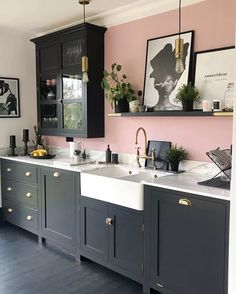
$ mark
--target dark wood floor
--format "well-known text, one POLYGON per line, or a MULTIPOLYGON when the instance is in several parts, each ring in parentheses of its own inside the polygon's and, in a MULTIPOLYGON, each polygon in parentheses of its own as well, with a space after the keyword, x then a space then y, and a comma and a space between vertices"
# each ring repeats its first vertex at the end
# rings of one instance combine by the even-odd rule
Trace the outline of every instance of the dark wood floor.
POLYGON ((37 240, 35 236, 15 227, 10 225, 0 226, 0 294, 76 294, 142 294, 142 286, 96 264, 88 261, 83 261, 80 266, 75 260, 63 254, 52 248, 38 245, 37 240))

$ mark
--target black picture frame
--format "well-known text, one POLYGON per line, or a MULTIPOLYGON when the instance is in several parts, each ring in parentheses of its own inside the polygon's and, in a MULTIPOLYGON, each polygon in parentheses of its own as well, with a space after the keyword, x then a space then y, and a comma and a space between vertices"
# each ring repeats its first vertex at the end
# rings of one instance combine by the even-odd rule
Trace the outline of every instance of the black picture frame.
POLYGON ((185 54, 184 56, 185 70, 180 74, 175 73, 175 65, 176 61, 175 56, 175 41, 178 37, 179 33, 154 38, 147 40, 145 69, 143 93, 143 104, 152 111, 165 111, 182 110, 182 106, 174 101, 178 89, 181 84, 186 84, 192 79, 193 71, 192 63, 194 58, 193 48, 194 42, 194 30, 182 32, 180 37, 184 39, 184 50, 185 54), (164 98, 163 91, 169 92, 168 101, 164 98), (165 87, 166 83, 172 86, 172 89, 169 88, 165 87), (166 79, 168 75, 170 78, 166 79))
MULTIPOLYGON (((235 46, 227 46, 229 47, 224 47, 194 52, 194 67, 193 80, 194 84, 198 89, 200 93, 201 98, 208 101, 211 108, 213 100, 217 100, 221 101, 223 106, 224 92, 226 88, 226 84, 234 81, 233 75, 235 75, 233 62, 232 61, 231 55, 235 54, 235 46), (232 72, 229 76, 228 71, 232 72), (227 79, 225 75, 223 75, 227 73, 227 79), (230 75, 233 77, 231 79, 230 75)), ((197 108, 201 108, 200 106, 197 108)))
POLYGON ((18 78, 2 77, 0 77, 0 118, 16 118, 20 117, 20 97, 19 80, 18 78))
MULTIPOLYGON (((169 168, 169 164, 165 157, 166 152, 171 148, 171 142, 169 141, 159 141, 149 140, 148 142, 147 151, 147 155, 150 156, 151 156, 151 152, 154 147, 155 151, 155 162, 158 169, 164 170, 168 170, 169 168)), ((153 168, 153 163, 151 159, 146 159, 145 162, 145 167, 148 168, 153 168)))

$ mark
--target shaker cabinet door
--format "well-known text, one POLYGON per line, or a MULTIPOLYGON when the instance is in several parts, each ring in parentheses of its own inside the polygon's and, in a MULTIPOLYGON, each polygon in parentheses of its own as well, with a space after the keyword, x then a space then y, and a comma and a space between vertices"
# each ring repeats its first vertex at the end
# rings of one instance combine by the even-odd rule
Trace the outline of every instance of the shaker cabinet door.
POLYGON ((227 207, 224 203, 215 201, 204 200, 192 197, 188 195, 180 195, 161 190, 150 189, 150 278, 152 283, 160 290, 167 289, 174 293, 189 294, 223 294, 226 288, 225 267, 227 247, 227 242, 226 238, 227 232, 226 226, 227 212, 227 207))

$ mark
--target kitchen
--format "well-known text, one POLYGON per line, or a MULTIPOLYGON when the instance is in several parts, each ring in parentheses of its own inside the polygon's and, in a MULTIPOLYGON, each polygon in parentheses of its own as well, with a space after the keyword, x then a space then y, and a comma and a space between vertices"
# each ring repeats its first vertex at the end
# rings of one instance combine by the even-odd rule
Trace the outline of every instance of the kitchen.
MULTIPOLYGON (((110 103, 105 102, 105 137, 84 139, 80 138, 73 141, 81 141, 86 151, 90 152, 91 158, 100 161, 105 161, 105 153, 108 143, 114 153, 119 153, 119 160, 126 163, 128 158, 136 167, 135 133, 140 126, 145 129, 149 140, 170 141, 184 147, 188 152, 188 162, 209 162, 205 153, 219 146, 221 149, 229 148, 232 143, 233 126, 232 117, 189 116, 136 116, 118 117, 110 115, 115 111, 110 108, 110 103)), ((23 147, 22 136, 22 129, 30 129, 30 144, 34 138, 34 131, 33 127, 37 122, 37 115, 35 45, 30 40, 51 32, 67 27, 71 24, 76 24, 78 18, 82 23, 82 7, 75 1, 71 1, 71 5, 62 3, 63 8, 67 10, 70 5, 71 18, 66 18, 64 10, 52 1, 47 8, 47 14, 42 12, 37 15, 37 6, 27 6, 34 18, 38 15, 37 22, 33 27, 34 19, 27 22, 27 18, 17 14, 19 4, 14 3, 14 10, 19 19, 17 25, 7 22, 1 25, 2 44, 0 50, 0 54, 4 57, 2 61, 2 77, 20 78, 20 108, 21 116, 17 118, 2 118, 1 154, 6 155, 9 150, 9 135, 16 135, 16 145, 23 147), (50 16, 56 9, 59 19, 52 20, 50 16), (18 25, 21 32, 17 31, 18 25)), ((123 1, 124 5, 129 3, 130 12, 128 16, 117 8, 122 4, 116 6, 115 14, 104 16, 103 24, 97 20, 97 24, 108 28, 105 34, 105 68, 110 71, 110 65, 115 62, 122 64, 124 70, 136 90, 143 89, 143 83, 145 71, 146 44, 148 39, 171 35, 178 32, 178 1, 172 1, 172 6, 166 7, 149 0, 146 7, 144 1, 123 1)), ((182 18, 182 32, 194 30, 194 52, 233 46, 235 43, 235 2, 228 0, 225 5, 219 1, 183 1, 182 18), (199 14, 204 18, 204 22, 199 20, 199 14)), ((68 153, 69 145, 65 138, 70 136, 43 136, 47 146, 51 146, 51 152, 56 154, 55 160, 59 161, 60 154, 68 153)), ((233 274, 235 270, 235 254, 233 250, 234 246, 230 246, 229 271, 229 293, 235 293, 233 274)), ((230 200, 231 210, 231 220, 230 239, 234 245, 235 240, 234 233, 234 201, 232 196, 230 200)), ((43 160, 38 161, 32 167, 40 168, 40 172, 47 176, 48 171, 43 160)), ((93 0, 86 8, 89 17, 97 1, 93 0)), ((36 177, 34 182, 30 184, 40 190, 40 185, 36 177)), ((143 152, 143 139, 141 133, 138 140, 143 152)), ((231 188, 234 189, 234 175, 231 188)), ((63 184, 57 193, 63 190, 63 184)), ((105 0, 103 5, 108 5, 105 0)), ((69 176, 68 183, 72 180, 69 176)), ((16 160, 22 160, 19 156, 16 160)), ((73 177, 77 178, 77 172, 73 177)), ((88 71, 89 76, 93 73, 88 71)), ((162 182, 166 181, 163 176, 162 182)), ((88 17, 87 22, 91 22, 88 17)), ((92 69, 92 64, 88 67, 92 69)), ((59 218, 59 214, 54 216, 59 218)), ((51 184, 53 189, 53 180, 51 184)), ((125 279, 124 283, 128 283, 125 279)))

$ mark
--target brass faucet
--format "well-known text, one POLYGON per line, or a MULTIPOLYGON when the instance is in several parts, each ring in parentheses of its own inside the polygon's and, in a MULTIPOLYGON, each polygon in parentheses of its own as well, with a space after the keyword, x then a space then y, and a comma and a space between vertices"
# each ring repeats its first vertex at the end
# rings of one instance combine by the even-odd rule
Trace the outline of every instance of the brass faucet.
POLYGON ((145 129, 141 127, 139 127, 136 132, 136 138, 135 143, 137 146, 138 142, 138 136, 140 131, 143 131, 144 135, 145 142, 144 143, 144 154, 142 155, 140 155, 140 151, 141 147, 137 147, 136 159, 139 167, 141 167, 140 160, 140 158, 149 159, 151 159, 153 164, 153 168, 156 169, 157 169, 157 167, 155 161, 155 150, 153 147, 151 151, 151 156, 148 156, 147 153, 147 135, 145 129))

